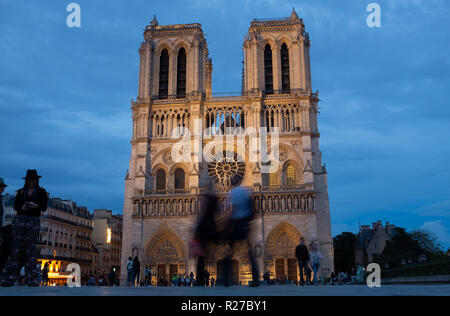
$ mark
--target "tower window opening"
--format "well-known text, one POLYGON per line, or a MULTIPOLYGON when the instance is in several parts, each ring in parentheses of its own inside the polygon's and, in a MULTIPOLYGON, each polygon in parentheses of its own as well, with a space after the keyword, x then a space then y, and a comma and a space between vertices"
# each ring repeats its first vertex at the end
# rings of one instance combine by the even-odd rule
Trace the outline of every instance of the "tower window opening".
POLYGON ((290 83, 289 62, 289 52, 286 44, 284 43, 281 48, 281 64, 282 84, 282 93, 289 93, 290 91, 290 83))
POLYGON ((272 56, 272 52, 271 48, 269 44, 268 43, 265 47, 264 54, 264 64, 265 84, 265 93, 268 94, 273 94, 273 75, 272 56))
POLYGON ((186 96, 186 53, 184 47, 180 48, 180 49, 178 53, 177 70, 177 98, 185 98, 186 96))
POLYGON ((162 99, 167 99, 168 97, 168 92, 169 70, 169 55, 167 49, 163 49, 161 52, 160 61, 159 83, 159 98, 162 99))

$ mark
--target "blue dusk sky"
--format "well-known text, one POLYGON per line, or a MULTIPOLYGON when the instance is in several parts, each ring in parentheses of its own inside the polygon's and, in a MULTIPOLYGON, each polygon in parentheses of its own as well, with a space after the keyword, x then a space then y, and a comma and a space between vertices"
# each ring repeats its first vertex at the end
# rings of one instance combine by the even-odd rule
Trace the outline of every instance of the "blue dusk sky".
POLYGON ((81 7, 81 28, 66 27, 66 7, 71 1, 58 0, 18 1, 0 0, 0 175, 10 185, 5 192, 12 193, 24 183, 22 179, 27 168, 36 168, 42 176, 41 184, 54 196, 72 200, 91 209, 107 208, 121 214, 123 203, 124 179, 128 165, 132 125, 129 101, 137 95, 139 57, 138 52, 144 27, 149 24, 155 13, 160 24, 201 23, 213 62, 213 92, 241 91, 242 42, 253 18, 273 18, 290 16, 293 6, 304 21, 312 41, 311 54, 313 89, 320 92, 319 130, 321 134, 320 145, 327 168, 333 236, 344 231, 357 232, 358 224, 370 224, 379 219, 408 229, 425 228, 435 232, 443 245, 450 248, 450 93, 450 29, 449 25, 450 3, 446 0, 387 0, 377 1, 381 8, 381 28, 369 28, 366 23, 368 4, 375 1, 351 0, 288 0, 129 1, 75 0, 81 7))

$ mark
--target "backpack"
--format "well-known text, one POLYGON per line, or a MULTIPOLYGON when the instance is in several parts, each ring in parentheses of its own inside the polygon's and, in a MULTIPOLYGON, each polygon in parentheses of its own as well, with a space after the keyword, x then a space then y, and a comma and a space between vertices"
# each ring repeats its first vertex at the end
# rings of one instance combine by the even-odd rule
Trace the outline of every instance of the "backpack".
POLYGON ((127 266, 127 270, 133 270, 133 261, 128 261, 127 266))

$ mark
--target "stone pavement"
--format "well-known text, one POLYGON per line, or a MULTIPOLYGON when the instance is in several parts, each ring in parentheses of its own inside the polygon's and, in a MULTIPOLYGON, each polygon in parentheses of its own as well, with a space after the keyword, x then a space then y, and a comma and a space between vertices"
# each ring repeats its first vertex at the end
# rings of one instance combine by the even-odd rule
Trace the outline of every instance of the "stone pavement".
POLYGON ((450 284, 434 284, 432 285, 383 285, 379 288, 370 288, 362 285, 332 286, 327 285, 323 286, 319 286, 299 287, 291 285, 281 286, 261 286, 256 288, 252 288, 240 286, 228 287, 201 288, 193 287, 148 287, 135 288, 121 287, 83 287, 79 288, 57 287, 44 287, 34 288, 22 287, 0 288, 0 296, 423 296, 450 296, 450 284))

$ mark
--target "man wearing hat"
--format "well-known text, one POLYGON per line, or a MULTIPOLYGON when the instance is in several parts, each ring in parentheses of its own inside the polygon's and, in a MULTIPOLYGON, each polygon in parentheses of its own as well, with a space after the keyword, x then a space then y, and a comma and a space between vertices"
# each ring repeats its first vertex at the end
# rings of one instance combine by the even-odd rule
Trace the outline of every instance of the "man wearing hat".
POLYGON ((3 225, 4 208, 3 207, 2 194, 7 186, 5 183, 3 178, 0 178, 0 227, 4 226, 3 225))
POLYGON ((0 276, 1 286, 13 286, 16 280, 17 276, 22 264, 25 266, 26 282, 28 286, 39 286, 39 276, 40 272, 36 262, 37 251, 36 244, 39 239, 41 213, 46 211, 48 200, 47 192, 39 186, 39 179, 40 177, 35 169, 27 170, 24 187, 17 192, 14 204, 14 208, 16 215, 12 222, 12 246, 11 253, 7 261, 4 269, 0 276), (19 260, 21 261, 19 267, 19 260))

